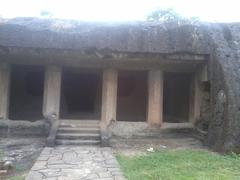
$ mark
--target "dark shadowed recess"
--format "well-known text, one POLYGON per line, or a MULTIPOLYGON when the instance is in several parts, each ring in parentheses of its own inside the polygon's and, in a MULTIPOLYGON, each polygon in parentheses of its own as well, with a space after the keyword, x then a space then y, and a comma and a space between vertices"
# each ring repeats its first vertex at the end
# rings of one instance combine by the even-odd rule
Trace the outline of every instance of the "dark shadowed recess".
POLYGON ((33 121, 35 120, 42 119, 43 118, 42 114, 43 96, 44 71, 44 67, 43 66, 21 65, 12 65, 11 68, 11 75, 10 94, 9 117, 10 119, 15 120, 29 120, 33 121))
POLYGON ((191 85, 191 79, 194 75, 190 73, 165 73, 164 76, 164 85, 163 100, 164 98, 163 106, 164 122, 170 122, 175 123, 188 122, 189 120, 190 101, 191 91, 190 93, 191 85))
POLYGON ((85 69, 85 70, 78 68, 65 68, 63 72, 62 82, 61 95, 61 100, 60 117, 63 119, 100 119, 101 105, 101 72, 97 70, 91 70, 85 69))
POLYGON ((119 71, 118 80, 118 86, 117 107, 117 120, 122 121, 146 121, 147 98, 147 71, 133 71, 121 70, 123 71, 119 71))

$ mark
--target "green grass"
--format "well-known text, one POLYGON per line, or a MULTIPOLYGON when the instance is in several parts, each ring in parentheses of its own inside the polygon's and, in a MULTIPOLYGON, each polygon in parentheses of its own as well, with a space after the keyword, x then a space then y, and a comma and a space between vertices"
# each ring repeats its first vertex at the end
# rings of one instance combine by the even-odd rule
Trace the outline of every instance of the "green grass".
POLYGON ((203 151, 185 150, 166 150, 164 151, 160 151, 140 156, 125 156, 120 154, 116 155, 124 174, 128 180, 240 180, 240 156, 234 154, 225 156, 210 152, 203 151))
POLYGON ((17 175, 12 177, 11 177, 6 180, 24 180, 25 179, 25 175, 17 175))

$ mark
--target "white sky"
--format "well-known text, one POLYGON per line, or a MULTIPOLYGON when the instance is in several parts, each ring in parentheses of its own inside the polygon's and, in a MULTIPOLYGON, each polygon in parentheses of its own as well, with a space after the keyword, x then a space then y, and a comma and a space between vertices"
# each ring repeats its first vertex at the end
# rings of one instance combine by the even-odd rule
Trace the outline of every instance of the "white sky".
POLYGON ((240 22, 240 0, 0 0, 0 14, 3 18, 24 17, 39 17, 42 10, 50 11, 53 15, 53 18, 76 19, 87 21, 122 21, 145 20, 146 16, 152 11, 158 8, 172 8, 181 15, 185 17, 198 16, 203 21, 230 22, 240 22))

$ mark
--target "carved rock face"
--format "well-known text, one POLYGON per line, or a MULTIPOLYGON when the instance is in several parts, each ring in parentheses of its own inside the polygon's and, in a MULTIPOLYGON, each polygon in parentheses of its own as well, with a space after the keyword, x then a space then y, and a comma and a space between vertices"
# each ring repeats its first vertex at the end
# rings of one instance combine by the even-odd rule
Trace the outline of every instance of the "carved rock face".
POLYGON ((226 95, 224 91, 225 90, 220 90, 218 93, 218 101, 221 105, 222 104, 226 102, 226 95))

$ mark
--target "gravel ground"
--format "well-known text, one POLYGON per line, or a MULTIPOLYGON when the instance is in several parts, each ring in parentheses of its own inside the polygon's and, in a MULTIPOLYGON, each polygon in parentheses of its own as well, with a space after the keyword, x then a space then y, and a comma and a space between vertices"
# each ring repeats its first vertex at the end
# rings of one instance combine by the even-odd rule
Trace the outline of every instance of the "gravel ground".
POLYGON ((208 149, 201 141, 194 137, 181 135, 177 134, 174 134, 170 137, 151 138, 146 138, 118 139, 114 139, 112 146, 114 153, 119 153, 127 155, 132 155, 143 154, 149 151, 151 151, 151 149, 155 150, 174 149, 189 149, 206 150, 208 149))
POLYGON ((5 161, 7 160, 12 162, 13 164, 13 168, 7 175, 7 177, 15 176, 19 174, 22 174, 29 171, 32 166, 38 157, 40 153, 45 145, 45 138, 1 138, 0 141, 0 148, 3 152, 3 158, 1 158, 5 161))

